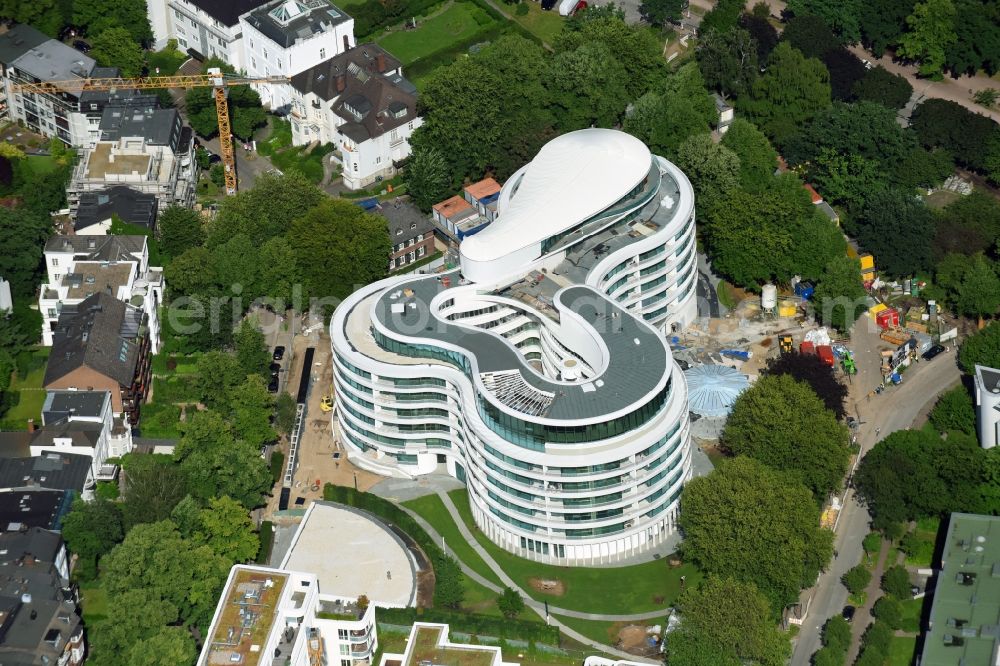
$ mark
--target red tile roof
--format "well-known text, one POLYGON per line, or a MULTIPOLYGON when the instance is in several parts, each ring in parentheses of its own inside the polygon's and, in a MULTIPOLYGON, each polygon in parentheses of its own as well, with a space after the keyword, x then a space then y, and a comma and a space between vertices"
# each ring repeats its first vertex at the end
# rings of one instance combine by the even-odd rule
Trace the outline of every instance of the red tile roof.
POLYGON ((813 205, 817 205, 823 202, 822 196, 816 191, 814 187, 809 184, 804 184, 803 186, 810 194, 813 205))
POLYGON ((477 201, 483 198, 499 192, 501 188, 500 184, 492 178, 487 178, 467 186, 463 189, 477 201))
POLYGON ((458 194, 433 206, 433 210, 446 218, 451 218, 464 211, 472 208, 471 204, 458 194))

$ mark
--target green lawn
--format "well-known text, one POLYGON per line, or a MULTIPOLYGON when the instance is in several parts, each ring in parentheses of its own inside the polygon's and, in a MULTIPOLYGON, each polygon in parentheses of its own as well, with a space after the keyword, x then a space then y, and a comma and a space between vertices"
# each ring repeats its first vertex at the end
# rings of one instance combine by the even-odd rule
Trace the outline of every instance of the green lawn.
POLYGON ((47 361, 51 348, 42 348, 24 352, 18 357, 17 367, 22 369, 15 372, 9 389, 11 393, 19 392, 18 402, 2 415, 3 429, 26 430, 28 419, 34 419, 36 425, 41 425, 41 411, 46 395, 43 384, 47 361))
POLYGON ((403 505, 419 514, 432 525, 445 540, 448 553, 454 556, 485 578, 498 585, 502 584, 499 578, 473 549, 471 545, 463 538, 458 528, 450 517, 440 498, 435 494, 404 502, 403 505))
POLYGON ((419 24, 415 30, 398 30, 380 38, 376 41, 406 66, 416 60, 447 49, 458 43, 468 40, 495 23, 494 19, 479 7, 470 3, 457 2, 442 13, 419 24))
POLYGON ((515 10, 507 8, 514 15, 514 20, 545 43, 551 44, 563 28, 565 21, 555 8, 548 11, 542 10, 540 3, 532 2, 523 2, 528 9, 528 14, 518 16, 515 10))
POLYGON ((924 599, 908 599, 901 601, 902 611, 902 630, 911 633, 919 633, 920 629, 920 622, 923 603, 924 599))
POLYGON ((84 621, 90 625, 97 621, 106 618, 108 607, 108 599, 105 590, 96 583, 92 582, 80 586, 81 601, 82 613, 84 621))
POLYGON ((936 518, 927 518, 919 520, 914 531, 916 538, 915 547, 911 546, 913 552, 906 555, 906 565, 924 568, 930 568, 932 565, 937 535, 940 527, 940 520, 936 518))
POLYGON ((147 62, 151 75, 157 75, 156 69, 159 68, 158 74, 165 76, 175 74, 181 66, 188 58, 186 54, 176 49, 163 48, 163 50, 147 53, 147 62))
POLYGON ((43 174, 51 172, 57 168, 57 164, 54 157, 47 155, 28 155, 26 158, 27 164, 33 173, 38 174, 43 174))
POLYGON ((201 354, 195 354, 187 356, 172 354, 166 354, 162 352, 152 357, 152 370, 154 375, 188 375, 197 373, 197 360, 201 354), (174 365, 172 369, 168 368, 169 361, 173 361, 174 365))
POLYGON ((687 564, 672 569, 665 561, 654 561, 629 567, 609 568, 562 567, 533 562, 508 553, 492 542, 475 527, 464 488, 449 494, 470 530, 490 555, 523 590, 537 600, 549 602, 553 605, 574 610, 614 614, 637 613, 660 609, 670 605, 680 592, 680 576, 686 576, 687 585, 696 585, 701 578, 701 574, 693 565, 687 564), (533 590, 529 581, 533 578, 562 580, 566 592, 560 596, 539 593, 533 590))
POLYGON ((887 661, 888 666, 910 666, 913 662, 916 645, 916 637, 900 637, 894 636, 891 640, 889 651, 889 657, 887 661))
MULTIPOLYGON (((579 619, 556 615, 554 617, 571 629, 591 639, 607 645, 614 645, 618 638, 617 633, 624 624, 607 621, 579 619)), ((651 624, 662 624, 664 620, 651 621, 651 624)), ((639 622, 635 624, 645 624, 639 622)))

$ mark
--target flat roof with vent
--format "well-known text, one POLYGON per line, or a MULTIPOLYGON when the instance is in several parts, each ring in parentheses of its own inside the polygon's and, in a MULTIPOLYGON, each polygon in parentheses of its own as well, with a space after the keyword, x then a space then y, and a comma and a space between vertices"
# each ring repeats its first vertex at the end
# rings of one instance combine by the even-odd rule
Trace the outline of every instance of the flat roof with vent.
POLYGON ((933 594, 933 603, 930 615, 930 627, 926 634, 921 662, 924 666, 969 666, 994 664, 1000 649, 1000 517, 961 513, 953 513, 950 518, 942 556, 942 565, 933 594))

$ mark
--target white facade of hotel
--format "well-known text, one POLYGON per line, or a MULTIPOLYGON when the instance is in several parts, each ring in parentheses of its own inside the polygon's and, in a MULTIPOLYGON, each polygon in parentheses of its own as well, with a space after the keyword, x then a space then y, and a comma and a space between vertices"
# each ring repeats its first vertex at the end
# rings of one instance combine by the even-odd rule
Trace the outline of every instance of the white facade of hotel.
POLYGON ((337 309, 331 323, 335 392, 334 431, 356 464, 386 476, 410 477, 445 470, 466 484, 475 522, 495 542, 518 555, 552 563, 580 565, 614 561, 650 549, 675 531, 681 489, 691 472, 686 385, 664 336, 689 325, 696 315, 693 189, 677 167, 651 153, 639 140, 618 131, 590 129, 558 137, 508 180, 500 194, 497 222, 461 244, 461 270, 437 276, 396 276, 357 291, 337 309))

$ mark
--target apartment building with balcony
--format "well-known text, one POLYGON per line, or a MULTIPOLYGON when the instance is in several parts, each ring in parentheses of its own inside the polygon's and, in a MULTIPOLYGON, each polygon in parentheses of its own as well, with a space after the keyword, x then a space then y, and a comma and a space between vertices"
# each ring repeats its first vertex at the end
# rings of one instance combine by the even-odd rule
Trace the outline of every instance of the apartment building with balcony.
POLYGON ((116 186, 126 186, 138 193, 155 196, 160 209, 173 205, 189 206, 194 203, 197 178, 197 166, 194 159, 194 138, 190 128, 184 126, 176 109, 160 109, 138 101, 104 108, 99 126, 100 138, 91 147, 82 149, 67 190, 68 203, 71 213, 75 213, 84 194, 102 192, 116 186))
POLYGON ((334 432, 355 464, 383 475, 409 478, 444 471, 466 484, 475 523, 498 545, 520 556, 566 565, 610 563, 651 549, 675 532, 681 491, 692 472, 686 382, 666 342, 666 334, 686 327, 696 316, 693 188, 682 171, 631 136, 613 130, 588 129, 555 138, 506 182, 498 196, 496 222, 460 243, 460 269, 429 276, 394 276, 356 291, 337 308, 330 323, 337 405, 333 414, 334 432))
POLYGON ((139 423, 141 407, 148 394, 151 380, 151 349, 148 321, 141 309, 121 301, 102 290, 77 304, 65 306, 59 316, 53 336, 53 343, 43 382, 45 389, 101 391, 111 392, 113 414, 125 417, 133 427, 139 423))
POLYGON ((374 605, 359 606, 357 599, 348 599, 321 591, 319 580, 313 574, 260 566, 236 565, 231 570, 218 604, 197 664, 203 666, 225 663, 254 665, 311 666, 322 664, 342 666, 369 666, 378 647, 374 605))
MULTIPOLYGON (((354 47, 354 19, 326 0, 273 0, 241 16, 240 21, 243 37, 247 75, 254 77, 283 76, 290 77, 317 65, 354 47)), ((255 84, 254 88, 259 92, 264 106, 276 112, 290 111, 293 97, 292 87, 287 84, 255 84)))
POLYGON ((160 346, 159 306, 163 303, 165 284, 162 268, 149 266, 149 255, 146 236, 99 235, 57 236, 48 239, 43 253, 48 280, 40 287, 38 305, 43 318, 42 345, 52 346, 59 318, 66 307, 75 306, 98 292, 105 293, 140 310, 144 315, 152 353, 157 353, 160 346))
POLYGON ((290 117, 294 145, 306 145, 315 141, 335 144, 338 150, 334 154, 341 162, 343 183, 350 189, 359 189, 395 175, 400 163, 410 155, 409 136, 423 121, 416 113, 416 87, 403 76, 400 62, 376 44, 366 42, 293 76, 291 82, 293 94, 290 117))

